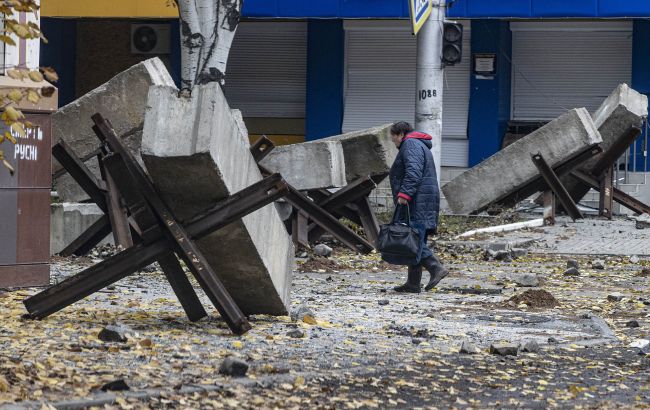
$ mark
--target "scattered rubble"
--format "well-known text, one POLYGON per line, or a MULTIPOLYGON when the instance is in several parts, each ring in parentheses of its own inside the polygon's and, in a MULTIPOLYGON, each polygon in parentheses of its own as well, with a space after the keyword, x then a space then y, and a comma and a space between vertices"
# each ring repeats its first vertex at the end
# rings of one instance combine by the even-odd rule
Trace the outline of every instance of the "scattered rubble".
POLYGON ((324 244, 317 244, 314 248, 314 253, 319 256, 324 257, 328 257, 332 255, 333 249, 330 247, 324 244))
POLYGON ((302 330, 298 329, 296 329, 288 331, 286 335, 291 338, 299 339, 304 338, 306 337, 306 333, 302 330))
POLYGON ((531 289, 512 297, 508 300, 509 304, 516 306, 521 304, 525 304, 529 307, 534 308, 552 308, 558 306, 559 304, 558 300, 551 294, 545 290, 541 289, 531 289))
POLYGON ((534 340, 528 340, 522 344, 521 349, 522 352, 531 353, 538 353, 541 349, 538 343, 534 340))
POLYGON ((219 374, 225 375, 233 377, 244 377, 249 369, 249 365, 245 362, 241 360, 231 357, 227 357, 222 363, 219 368, 219 374))
POLYGON ((492 344, 490 347, 490 353, 492 354, 504 356, 518 356, 519 347, 518 345, 510 344, 492 344))
POLYGON ((580 276, 580 274, 579 270, 575 267, 570 267, 570 268, 566 270, 563 272, 563 276, 570 277, 575 277, 580 276))
POLYGON ((476 354, 480 353, 480 350, 472 343, 466 340, 463 340, 463 341, 460 348, 460 353, 465 354, 476 354))
POLYGON ((111 382, 107 383, 102 386, 101 386, 100 390, 105 392, 110 391, 126 391, 130 390, 130 388, 126 382, 122 379, 118 379, 111 382))
POLYGON ((116 342, 125 343, 128 339, 127 334, 131 333, 130 329, 124 327, 122 326, 110 325, 105 327, 98 333, 97 337, 101 340, 105 342, 116 342))
POLYGON ((523 287, 535 287, 539 286, 540 282, 537 276, 533 274, 525 274, 523 275, 517 276, 513 278, 514 281, 518 286, 523 287))

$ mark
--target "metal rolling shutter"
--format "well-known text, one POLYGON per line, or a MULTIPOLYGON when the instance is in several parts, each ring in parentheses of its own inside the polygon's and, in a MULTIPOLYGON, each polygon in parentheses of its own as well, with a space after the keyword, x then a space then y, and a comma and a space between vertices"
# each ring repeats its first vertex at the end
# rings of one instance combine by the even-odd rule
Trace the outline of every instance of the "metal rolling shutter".
MULTIPOLYGON (((411 33, 408 21, 346 21, 346 80, 345 109, 343 127, 344 132, 356 130, 400 120, 412 122, 414 118, 416 61, 416 42, 411 33)), ((470 25, 466 22, 465 27, 463 58, 462 64, 445 69, 445 81, 443 115, 443 142, 442 165, 467 167, 467 129, 469 104, 470 60, 470 25)))
POLYGON ((511 22, 513 34, 513 93, 512 120, 552 120, 568 109, 585 106, 590 112, 595 111, 616 86, 624 82, 629 84, 631 80, 632 48, 632 22, 511 22))
POLYGON ((307 22, 241 22, 233 42, 228 62, 225 92, 231 107, 240 109, 245 117, 305 118, 307 54, 307 22))

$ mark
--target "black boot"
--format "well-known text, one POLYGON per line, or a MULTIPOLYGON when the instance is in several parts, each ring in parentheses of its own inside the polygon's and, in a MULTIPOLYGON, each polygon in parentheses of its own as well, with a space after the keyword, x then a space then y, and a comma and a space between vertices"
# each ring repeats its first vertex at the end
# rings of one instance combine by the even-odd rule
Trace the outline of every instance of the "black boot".
POLYGON ((407 282, 403 285, 395 287, 394 290, 401 293, 421 293, 421 288, 420 284, 422 276, 422 266, 408 266, 408 277, 407 282))
POLYGON ((428 291, 432 289, 443 279, 448 276, 449 272, 436 257, 433 255, 421 261, 422 266, 431 274, 430 279, 428 283, 425 287, 425 290, 428 291))

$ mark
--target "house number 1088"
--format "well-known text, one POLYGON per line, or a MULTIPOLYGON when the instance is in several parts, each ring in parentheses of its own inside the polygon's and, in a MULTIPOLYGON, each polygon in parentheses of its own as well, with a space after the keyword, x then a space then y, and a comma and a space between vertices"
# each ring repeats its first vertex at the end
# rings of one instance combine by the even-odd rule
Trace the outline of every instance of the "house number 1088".
POLYGON ((420 101, 424 100, 428 98, 432 98, 437 96, 437 90, 433 89, 429 89, 427 90, 421 90, 418 92, 418 96, 420 101))

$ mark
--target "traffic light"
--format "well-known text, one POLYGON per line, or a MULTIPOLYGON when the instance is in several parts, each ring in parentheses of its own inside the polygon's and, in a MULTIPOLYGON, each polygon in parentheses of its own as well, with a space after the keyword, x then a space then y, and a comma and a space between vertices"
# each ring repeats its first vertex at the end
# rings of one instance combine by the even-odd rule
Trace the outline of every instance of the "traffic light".
POLYGON ((444 66, 452 66, 461 62, 462 58, 463 27, 463 24, 447 22, 444 25, 443 39, 442 60, 444 66))

